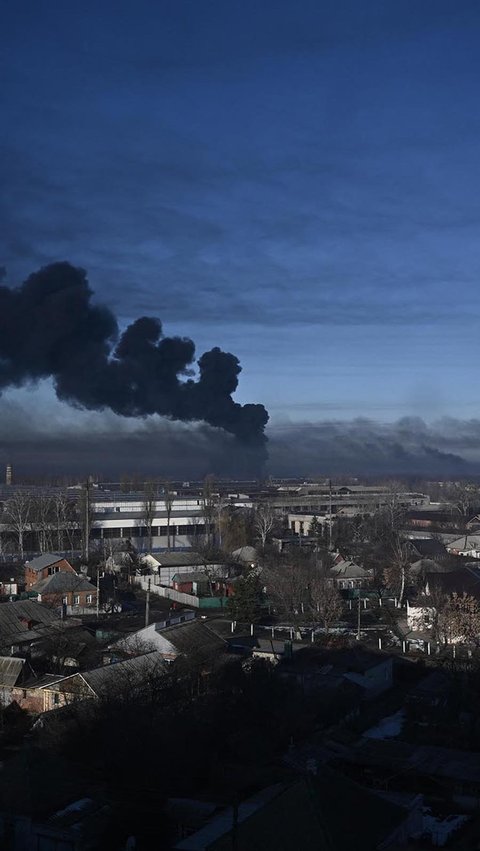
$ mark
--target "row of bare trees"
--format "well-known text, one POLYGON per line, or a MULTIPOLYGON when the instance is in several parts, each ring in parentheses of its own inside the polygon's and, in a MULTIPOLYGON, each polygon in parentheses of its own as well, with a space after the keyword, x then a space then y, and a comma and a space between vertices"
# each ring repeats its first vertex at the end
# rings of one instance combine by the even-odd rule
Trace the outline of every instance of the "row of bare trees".
POLYGON ((145 482, 144 489, 144 497, 142 511, 148 538, 150 551, 152 550, 153 538, 153 523, 158 509, 159 491, 161 492, 160 499, 164 502, 167 518, 167 547, 169 551, 171 547, 171 520, 175 494, 169 481, 165 481, 159 484, 153 481, 145 482))
POLYGON ((78 546, 84 523, 84 513, 82 509, 81 501, 62 493, 52 494, 35 493, 26 491, 15 491, 4 504, 0 520, 3 530, 3 536, 0 532, 0 543, 2 547, 6 536, 13 535, 17 551, 23 560, 28 537, 34 548, 44 552, 51 550, 64 551, 68 549, 72 551, 78 546))

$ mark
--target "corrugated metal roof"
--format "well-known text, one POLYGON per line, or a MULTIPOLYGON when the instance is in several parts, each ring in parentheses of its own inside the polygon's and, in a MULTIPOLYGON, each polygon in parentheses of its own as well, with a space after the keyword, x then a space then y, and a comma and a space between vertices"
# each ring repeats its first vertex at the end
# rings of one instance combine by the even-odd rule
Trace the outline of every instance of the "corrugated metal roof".
POLYGON ((14 687, 21 674, 26 661, 20 658, 4 656, 0 656, 0 686, 7 686, 14 687))
POLYGON ((149 676, 157 672, 160 673, 164 667, 163 655, 158 650, 151 653, 101 667, 73 676, 80 676, 97 696, 107 695, 118 690, 120 692, 139 685, 149 676))
POLYGON ((158 633, 165 637, 180 653, 186 653, 205 649, 210 650, 224 650, 227 642, 215 632, 209 628, 207 624, 199 619, 196 619, 158 630, 158 633))
POLYGON ((14 602, 8 602, 0 604, 0 641, 4 642, 9 639, 14 639, 29 631, 50 626, 54 622, 58 622, 59 618, 56 612, 43 606, 38 602, 30 600, 23 600, 14 602))

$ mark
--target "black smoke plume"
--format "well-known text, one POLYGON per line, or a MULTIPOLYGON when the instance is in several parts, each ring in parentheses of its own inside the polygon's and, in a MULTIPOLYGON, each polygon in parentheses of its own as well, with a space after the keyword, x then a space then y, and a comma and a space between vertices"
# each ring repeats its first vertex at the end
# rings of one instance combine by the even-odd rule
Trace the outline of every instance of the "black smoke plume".
POLYGON ((189 338, 163 337, 161 322, 156 318, 140 317, 119 336, 116 318, 108 308, 91 304, 92 291, 83 270, 63 262, 47 266, 31 276, 18 288, 0 287, 0 389, 48 377, 52 377, 58 397, 73 405, 92 410, 110 409, 123 417, 138 417, 156 414, 184 421, 202 420, 233 434, 242 444, 260 449, 266 455, 264 430, 269 416, 261 404, 240 405, 232 400, 242 366, 234 355, 215 348, 203 354, 198 360, 199 376, 197 380, 191 378, 196 346, 189 338))

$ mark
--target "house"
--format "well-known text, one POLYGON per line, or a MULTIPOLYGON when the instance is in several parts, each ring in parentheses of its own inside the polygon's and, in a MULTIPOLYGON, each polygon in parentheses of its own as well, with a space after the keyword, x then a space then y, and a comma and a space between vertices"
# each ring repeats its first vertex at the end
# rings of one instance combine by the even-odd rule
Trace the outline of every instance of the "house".
POLYGON ((89 648, 95 644, 95 640, 88 631, 83 629, 80 621, 76 618, 62 619, 57 611, 32 600, 22 600, 0 604, 0 651, 3 655, 20 656, 28 661, 49 660, 59 670, 64 667, 80 667, 80 659, 88 655, 89 648))
POLYGON ((204 570, 196 572, 183 574, 184 573, 176 573, 172 579, 172 587, 177 591, 198 596, 225 596, 225 580, 214 577, 210 577, 209 573, 204 570))
POLYGON ((227 807, 215 814, 196 832, 179 841, 174 847, 180 851, 227 851, 234 847, 240 851, 263 851, 270 848, 280 851, 363 851, 399 847, 421 828, 420 808, 409 809, 387 800, 331 770, 324 768, 319 776, 306 777, 292 782, 278 783, 264 789, 239 804, 237 810, 227 807))
POLYGON ((158 576, 159 585, 171 586, 174 575, 179 573, 186 574, 203 572, 205 574, 207 568, 210 575, 221 577, 228 575, 228 567, 223 564, 212 563, 207 561, 198 553, 189 551, 185 552, 176 551, 174 552, 156 553, 148 554, 142 557, 142 565, 158 576))
POLYGON ((304 646, 291 656, 291 661, 282 663, 282 671, 293 673, 297 676, 297 681, 303 684, 308 683, 309 690, 314 690, 327 674, 330 677, 342 678, 358 687, 362 699, 368 700, 377 696, 391 687, 393 683, 393 658, 383 653, 370 651, 360 646, 356 646, 334 650, 325 650, 314 645, 304 646))
POLYGON ((12 577, 7 580, 0 581, 0 596, 9 598, 18 596, 19 592, 19 583, 12 577))
POLYGON ((25 563, 25 582, 26 590, 29 591, 38 582, 58 572, 66 572, 76 574, 75 570, 65 558, 57 554, 51 553, 45 553, 25 563))
POLYGON ((63 607, 66 614, 87 614, 95 611, 97 600, 97 588, 82 575, 63 571, 54 573, 39 581, 31 587, 31 591, 38 594, 37 600, 50 606, 63 607))
POLYGON ((206 658, 210 655, 224 652, 228 647, 227 642, 214 631, 207 623, 200 619, 190 617, 182 622, 171 623, 167 626, 163 623, 154 623, 109 646, 109 650, 116 654, 129 654, 134 655, 151 650, 157 651, 165 661, 172 662, 180 656, 199 655, 206 658))
POLYGON ((450 554, 466 556, 470 558, 480 559, 480 534, 465 534, 458 538, 447 544, 447 550, 450 554))
POLYGON ((8 656, 0 656, 0 707, 8 706, 12 701, 12 690, 30 676, 31 677, 33 673, 26 659, 8 656))
POLYGON ((75 701, 89 699, 107 699, 129 697, 138 697, 142 690, 151 688, 155 684, 155 680, 164 673, 165 667, 163 654, 154 651, 143 655, 101 666, 88 671, 78 672, 62 678, 44 687, 45 697, 45 711, 67 705, 75 701))
POLYGON ((61 680, 63 675, 59 674, 45 674, 37 677, 32 675, 24 681, 17 681, 10 691, 10 703, 15 703, 22 709, 32 714, 37 715, 46 711, 50 708, 49 693, 50 687, 61 680))
POLYGON ((455 593, 461 595, 466 594, 480 601, 480 567, 473 564, 467 564, 465 566, 447 573, 428 573, 426 577, 426 593, 430 593, 434 590, 440 591, 448 595, 455 593))
POLYGON ((253 645, 252 656, 255 658, 263 658, 273 663, 277 663, 283 659, 290 659, 295 652, 303 648, 305 645, 287 640, 264 638, 256 638, 253 645))
POLYGON ((32 646, 50 634, 52 630, 60 621, 58 613, 32 600, 13 601, 0 604, 0 651, 11 655, 28 653, 32 646))
POLYGON ((429 796, 436 802, 442 799, 449 806, 454 804, 468 810, 478 810, 480 803, 480 753, 435 746, 428 746, 386 739, 380 740, 370 739, 363 737, 352 747, 344 748, 337 758, 337 762, 350 767, 349 773, 365 782, 374 784, 376 788, 411 791, 429 796))
POLYGON ((451 511, 447 511, 442 507, 432 510, 410 510, 406 512, 405 522, 407 525, 419 528, 430 528, 433 526, 452 526, 452 516, 451 511))
POLYGON ((393 683, 393 658, 385 653, 377 653, 355 646, 350 648, 328 651, 325 656, 326 662, 332 665, 332 670, 336 673, 341 673, 347 679, 363 688, 366 699, 371 699, 390 688, 393 683))
POLYGON ((428 558, 421 558, 411 563, 408 572, 410 579, 416 581, 414 582, 424 590, 425 588, 427 575, 437 573, 447 573, 456 569, 449 564, 428 558))
POLYGON ((448 554, 447 550, 443 541, 435 538, 426 538, 417 538, 408 540, 407 547, 410 552, 411 560, 414 561, 421 559, 429 558, 434 559, 438 562, 447 558, 448 554))
POLYGON ((329 578, 334 586, 340 590, 365 588, 370 583, 371 577, 371 573, 351 560, 339 558, 329 570, 329 578))

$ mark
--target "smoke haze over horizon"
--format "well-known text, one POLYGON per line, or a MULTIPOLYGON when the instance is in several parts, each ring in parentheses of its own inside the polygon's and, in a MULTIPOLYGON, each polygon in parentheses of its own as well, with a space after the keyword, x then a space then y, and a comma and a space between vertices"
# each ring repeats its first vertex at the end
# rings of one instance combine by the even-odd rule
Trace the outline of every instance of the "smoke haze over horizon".
MULTIPOLYGON (((210 473, 225 477, 254 478, 259 476, 257 454, 224 431, 200 422, 182 423, 155 416, 133 421, 111 413, 75 410, 49 398, 48 387, 40 387, 27 393, 12 391, 0 399, 0 464, 12 463, 18 475, 54 476, 58 475, 83 476, 90 473, 116 478, 127 473, 138 473, 175 478, 201 478, 210 473), (33 416, 28 399, 33 399, 33 416)), ((269 459, 263 473, 280 476, 376 475, 385 476, 398 474, 466 477, 480 473, 480 420, 439 419, 429 424, 419 418, 403 418, 387 423, 365 418, 351 420, 327 420, 316 422, 274 422, 267 428, 269 459)))

